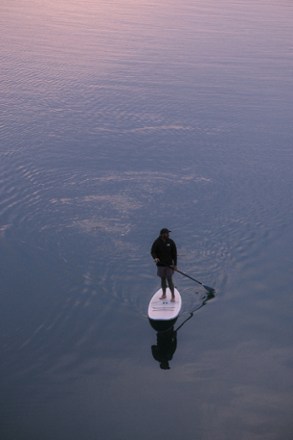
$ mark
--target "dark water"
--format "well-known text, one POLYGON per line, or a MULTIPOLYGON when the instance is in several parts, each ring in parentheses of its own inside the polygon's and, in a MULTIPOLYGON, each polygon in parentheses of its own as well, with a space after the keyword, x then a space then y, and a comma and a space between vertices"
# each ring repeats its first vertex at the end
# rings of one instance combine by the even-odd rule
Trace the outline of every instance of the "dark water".
POLYGON ((96 0, 2 0, 0 8, 1 36, 0 256, 1 440, 127 439, 284 440, 292 439, 292 356, 292 273, 293 57, 293 3, 288 0, 182 0, 105 2, 96 0), (198 308, 193 315, 178 331, 169 370, 163 370, 152 356, 151 346, 157 344, 157 336, 145 316, 148 302, 158 283, 148 249, 162 226, 170 227, 179 251, 179 268, 216 289, 216 298, 203 304, 204 289, 177 273, 175 281, 183 297, 183 312, 176 324, 176 329, 198 308))

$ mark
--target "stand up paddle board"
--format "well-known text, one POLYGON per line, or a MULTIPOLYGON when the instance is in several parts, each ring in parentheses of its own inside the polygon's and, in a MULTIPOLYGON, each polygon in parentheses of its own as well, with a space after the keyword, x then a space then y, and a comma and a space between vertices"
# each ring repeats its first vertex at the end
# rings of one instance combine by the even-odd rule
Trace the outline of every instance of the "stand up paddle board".
POLYGON ((167 288, 166 293, 166 299, 160 299, 163 293, 161 288, 155 292, 151 299, 149 303, 148 310, 148 316, 151 321, 171 321, 176 320, 180 312, 182 305, 182 301, 181 296, 179 292, 176 288, 174 289, 175 297, 175 302, 171 302, 171 292, 169 288, 167 288))

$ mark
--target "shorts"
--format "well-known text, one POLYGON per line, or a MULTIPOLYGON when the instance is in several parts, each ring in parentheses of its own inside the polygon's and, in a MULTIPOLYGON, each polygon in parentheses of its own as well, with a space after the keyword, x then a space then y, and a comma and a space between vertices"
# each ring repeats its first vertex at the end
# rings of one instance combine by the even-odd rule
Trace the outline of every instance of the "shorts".
POLYGON ((169 267, 161 266, 157 266, 157 275, 161 278, 167 278, 167 279, 172 277, 174 270, 169 267))

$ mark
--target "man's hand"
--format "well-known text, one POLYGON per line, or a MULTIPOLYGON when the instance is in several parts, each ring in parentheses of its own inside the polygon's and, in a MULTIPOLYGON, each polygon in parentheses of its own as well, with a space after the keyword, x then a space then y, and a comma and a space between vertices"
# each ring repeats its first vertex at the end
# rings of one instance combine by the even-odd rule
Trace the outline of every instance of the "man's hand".
POLYGON ((160 259, 158 258, 154 258, 154 261, 156 264, 160 262, 160 259))

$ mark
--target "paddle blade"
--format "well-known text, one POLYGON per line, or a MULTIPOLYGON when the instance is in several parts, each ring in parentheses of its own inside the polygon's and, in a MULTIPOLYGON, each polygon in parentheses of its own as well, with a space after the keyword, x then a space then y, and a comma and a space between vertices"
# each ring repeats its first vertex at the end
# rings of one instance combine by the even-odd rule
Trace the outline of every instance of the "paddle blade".
POLYGON ((211 287, 204 285, 202 286, 211 294, 215 294, 215 289, 211 287))

